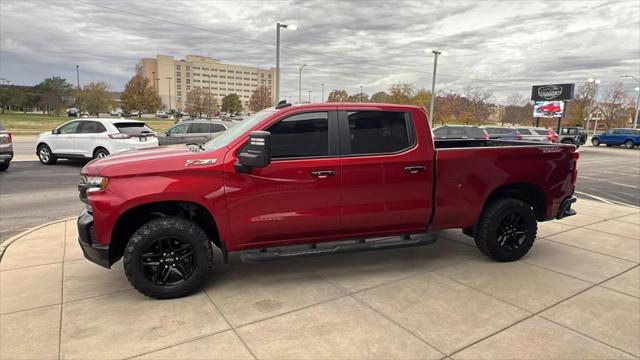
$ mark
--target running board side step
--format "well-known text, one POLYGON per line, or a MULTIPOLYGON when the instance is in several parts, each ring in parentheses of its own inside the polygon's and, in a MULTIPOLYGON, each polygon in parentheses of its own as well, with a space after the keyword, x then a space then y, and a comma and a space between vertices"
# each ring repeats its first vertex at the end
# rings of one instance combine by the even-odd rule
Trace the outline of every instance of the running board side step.
POLYGON ((406 235, 402 237, 380 238, 367 240, 363 239, 337 244, 323 245, 322 243, 306 245, 295 245, 288 247, 260 249, 261 250, 249 250, 241 252, 241 260, 244 262, 259 262, 296 257, 311 256, 377 250, 383 250, 419 246, 430 245, 436 242, 437 236, 432 233, 422 233, 424 234, 406 235))

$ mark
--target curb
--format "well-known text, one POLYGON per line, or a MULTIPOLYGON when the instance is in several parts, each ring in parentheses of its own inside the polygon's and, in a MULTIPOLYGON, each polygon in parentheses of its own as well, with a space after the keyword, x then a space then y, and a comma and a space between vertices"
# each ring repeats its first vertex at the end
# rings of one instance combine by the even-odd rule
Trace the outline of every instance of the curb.
POLYGON ((11 237, 0 244, 0 261, 1 261, 6 250, 12 243, 29 234, 45 227, 59 223, 69 221, 77 218, 77 216, 60 219, 45 223, 28 229, 16 235, 11 237))

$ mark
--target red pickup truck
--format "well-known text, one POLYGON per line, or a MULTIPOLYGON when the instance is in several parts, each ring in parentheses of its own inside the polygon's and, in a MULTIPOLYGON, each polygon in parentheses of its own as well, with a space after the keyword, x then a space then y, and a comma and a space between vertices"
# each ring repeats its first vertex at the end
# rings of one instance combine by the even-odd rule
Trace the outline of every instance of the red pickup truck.
POLYGON ((149 149, 114 155, 88 163, 81 172, 80 197, 87 207, 78 218, 79 242, 87 259, 107 268, 123 257, 126 276, 132 285, 143 294, 155 298, 180 297, 197 290, 213 263, 213 246, 219 248, 226 262, 229 252, 241 252, 245 260, 254 261, 284 257, 431 244, 435 239, 433 231, 459 227, 469 236, 474 237, 480 251, 496 261, 514 261, 525 255, 536 238, 537 222, 561 218, 575 214, 572 207, 578 155, 573 145, 493 140, 433 140, 424 108, 406 105, 329 103, 306 105, 283 104, 256 113, 207 143, 197 147, 149 149))

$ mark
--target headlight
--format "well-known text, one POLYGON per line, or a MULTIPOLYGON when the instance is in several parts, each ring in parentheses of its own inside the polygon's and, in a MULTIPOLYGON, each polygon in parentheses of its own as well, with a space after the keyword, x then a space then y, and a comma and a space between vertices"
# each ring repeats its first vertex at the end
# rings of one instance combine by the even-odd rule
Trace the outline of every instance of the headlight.
POLYGON ((109 181, 107 177, 95 176, 83 176, 83 181, 86 188, 86 193, 100 191, 106 189, 109 181))

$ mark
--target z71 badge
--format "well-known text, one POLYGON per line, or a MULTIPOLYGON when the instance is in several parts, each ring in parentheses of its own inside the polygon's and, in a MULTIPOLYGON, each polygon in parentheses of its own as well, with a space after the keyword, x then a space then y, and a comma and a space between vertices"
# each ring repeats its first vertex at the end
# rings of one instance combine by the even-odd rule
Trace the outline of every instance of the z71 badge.
POLYGON ((185 165, 185 167, 196 166, 212 165, 216 163, 217 159, 200 159, 196 160, 186 160, 185 165))

